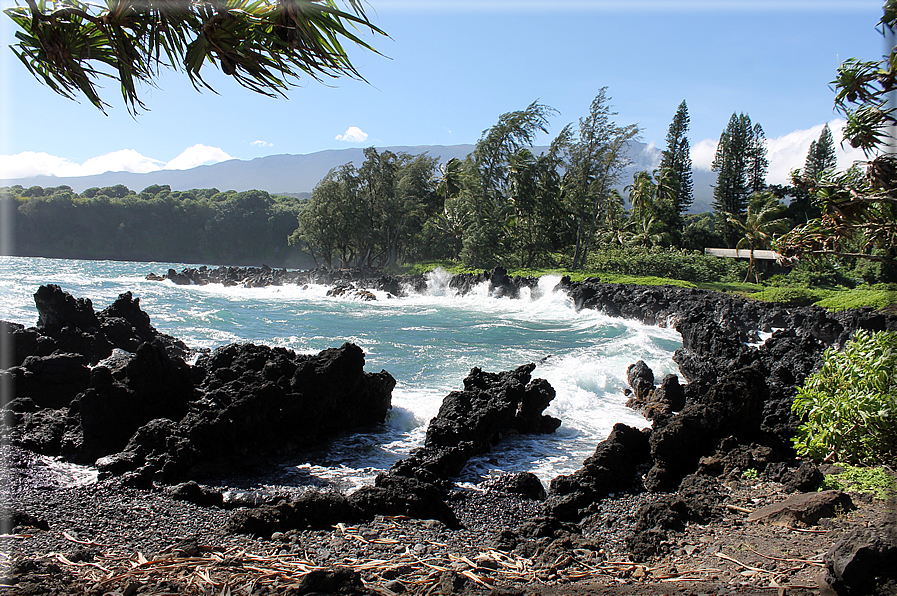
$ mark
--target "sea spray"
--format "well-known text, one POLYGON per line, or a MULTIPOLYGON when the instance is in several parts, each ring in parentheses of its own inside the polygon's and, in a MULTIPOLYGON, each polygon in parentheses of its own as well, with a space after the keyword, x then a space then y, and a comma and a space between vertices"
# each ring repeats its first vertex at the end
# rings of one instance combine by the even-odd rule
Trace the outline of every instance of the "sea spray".
POLYGON ((309 355, 351 340, 366 352, 366 370, 388 370, 398 382, 393 394, 393 409, 385 425, 366 433, 344 436, 283 466, 292 482, 308 480, 346 488, 362 485, 422 443, 427 423, 437 412, 444 396, 462 387, 462 380, 474 365, 496 373, 530 362, 538 363, 533 376, 548 379, 558 394, 546 412, 564 421, 554 435, 509 437, 491 454, 473 460, 463 474, 468 481, 499 470, 531 470, 546 482, 557 475, 575 470, 618 421, 641 427, 648 422, 625 407, 626 367, 640 359, 651 365, 656 377, 678 370, 670 357, 682 340, 674 330, 611 318, 590 309, 577 312, 568 296, 554 290, 560 277, 546 275, 533 289, 523 288, 519 299, 493 298, 486 281, 464 296, 448 284, 452 276, 440 269, 428 275, 426 292, 392 299, 384 292, 374 292, 378 299, 372 302, 327 296, 327 286, 316 285, 263 287, 185 286, 145 280, 148 273, 184 265, 0 257, 0 318, 31 326, 38 320, 32 296, 40 284, 56 283, 75 296, 90 298, 96 311, 107 307, 120 292, 133 291, 155 327, 195 348, 213 348, 233 342, 249 342, 286 347, 309 355))

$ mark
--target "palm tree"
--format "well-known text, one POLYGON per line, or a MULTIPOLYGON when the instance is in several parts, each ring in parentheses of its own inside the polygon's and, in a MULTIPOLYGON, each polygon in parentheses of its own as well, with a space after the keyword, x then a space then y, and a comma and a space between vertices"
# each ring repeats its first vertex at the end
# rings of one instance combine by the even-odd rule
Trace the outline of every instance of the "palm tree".
POLYGON ((646 171, 638 171, 633 176, 633 184, 624 188, 624 191, 628 193, 632 210, 632 216, 634 220, 642 220, 650 216, 652 209, 657 188, 650 174, 646 171))
POLYGON ((755 282, 759 283, 759 276, 755 268, 754 250, 768 247, 772 241, 776 233, 786 231, 789 227, 790 221, 784 218, 786 207, 771 191, 751 194, 747 208, 743 218, 731 213, 725 214, 729 223, 741 237, 735 248, 750 248, 749 267, 744 281, 747 282, 753 272, 755 282))

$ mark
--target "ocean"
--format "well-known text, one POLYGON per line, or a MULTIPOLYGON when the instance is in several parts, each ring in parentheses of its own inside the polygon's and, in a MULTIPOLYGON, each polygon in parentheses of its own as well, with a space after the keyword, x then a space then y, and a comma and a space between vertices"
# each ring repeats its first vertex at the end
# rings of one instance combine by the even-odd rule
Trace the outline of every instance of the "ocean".
POLYGON ((682 341, 675 329, 655 327, 586 310, 577 312, 565 294, 553 291, 559 277, 543 276, 536 288, 517 299, 492 297, 486 284, 461 297, 447 285, 451 276, 441 269, 429 274, 426 292, 396 298, 375 290, 376 302, 326 296, 327 286, 288 286, 259 288, 184 286, 145 280, 146 275, 198 264, 68 260, 0 256, 0 319, 32 326, 38 321, 33 295, 41 284, 55 283, 76 297, 90 298, 97 313, 122 293, 131 290, 158 330, 179 338, 192 348, 213 348, 235 342, 279 346, 310 354, 351 341, 365 350, 367 371, 387 370, 397 381, 390 414, 384 427, 342 436, 283 464, 277 483, 319 481, 349 490, 371 482, 375 476, 423 442, 428 421, 436 414, 445 395, 462 387, 462 380, 474 366, 496 373, 531 362, 538 363, 532 377, 548 379, 558 394, 545 412, 562 420, 562 426, 552 435, 507 437, 492 453, 472 459, 458 481, 471 484, 498 472, 532 471, 546 483, 556 476, 577 470, 617 421, 642 428, 649 422, 625 406, 626 368, 641 358, 651 367, 658 381, 666 373, 679 373, 671 357, 682 341))

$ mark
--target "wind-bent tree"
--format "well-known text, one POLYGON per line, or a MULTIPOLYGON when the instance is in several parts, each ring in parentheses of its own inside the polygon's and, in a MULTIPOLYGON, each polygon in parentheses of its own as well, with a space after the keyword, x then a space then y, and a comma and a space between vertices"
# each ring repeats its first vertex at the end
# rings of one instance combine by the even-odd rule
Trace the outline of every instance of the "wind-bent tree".
POLYGON ((556 223, 563 210, 560 200, 560 176, 556 156, 551 152, 535 157, 529 149, 524 148, 512 156, 509 162, 510 178, 509 196, 513 209, 513 214, 507 223, 506 248, 509 256, 513 258, 517 267, 528 268, 541 263, 537 262, 550 252, 556 241, 557 236, 556 223))
POLYGON ((575 240, 574 253, 571 267, 576 270, 584 267, 596 229, 609 207, 613 189, 625 168, 630 162, 628 156, 629 141, 636 139, 641 130, 636 125, 618 126, 611 120, 617 114, 611 110, 606 87, 602 87, 592 102, 588 116, 580 118, 575 134, 571 124, 564 128, 559 135, 559 154, 565 155, 566 167, 562 183, 567 209, 572 213, 575 223, 575 240))
POLYGON ((349 163, 330 172, 314 189, 306 207, 298 216, 298 227, 291 237, 291 244, 304 243, 317 262, 319 258, 328 266, 332 266, 334 257, 338 256, 340 266, 369 267, 387 267, 400 261, 406 250, 416 244, 427 219, 435 216, 441 206, 436 190, 436 159, 425 154, 414 156, 383 151, 371 147, 364 150, 365 160, 358 169, 349 163))
POLYGON ((753 275, 756 283, 759 283, 759 274, 756 268, 754 254, 754 250, 767 248, 772 244, 775 234, 783 232, 789 228, 790 222, 784 218, 787 210, 786 206, 771 191, 751 194, 745 215, 726 214, 732 228, 741 236, 735 248, 750 248, 749 265, 745 282, 753 275))
POLYGON ((462 258, 470 266, 488 266, 494 264, 499 257, 503 228, 511 215, 512 207, 508 197, 511 180, 509 162, 519 150, 533 145, 537 132, 547 132, 547 119, 557 111, 534 100, 526 109, 502 114, 495 125, 484 131, 466 165, 473 175, 469 185, 463 194, 469 201, 470 214, 464 235, 462 258))
MULTIPOLYGON (((878 61, 847 60, 838 67, 837 77, 832 83, 836 92, 835 107, 847 120, 843 133, 845 142, 863 150, 869 160, 863 173, 856 166, 843 173, 824 171, 817 180, 801 179, 821 213, 819 217, 797 227, 783 237, 778 245, 779 253, 795 259, 837 256, 877 261, 891 268, 883 276, 894 278, 897 267, 897 156, 894 152, 894 132, 897 128, 897 114, 890 99, 897 88, 897 46, 892 46, 888 56, 878 61)), ((897 0, 887 0, 879 24, 886 39, 892 39, 897 30, 897 0)))
POLYGON ((674 186, 676 191, 673 200, 677 221, 670 224, 681 226, 681 219, 694 200, 693 191, 692 162, 690 154, 690 146, 687 134, 690 121, 685 100, 683 100, 679 106, 672 122, 668 130, 666 141, 667 147, 662 153, 660 168, 670 170, 669 179, 674 186))
POLYGON ((211 88, 202 76, 202 68, 207 61, 248 89, 269 96, 282 95, 304 75, 318 80, 346 76, 362 79, 343 46, 345 41, 375 52, 360 36, 361 29, 386 35, 369 21, 362 0, 345 0, 347 10, 339 9, 333 0, 119 0, 102 5, 76 0, 24 0, 26 6, 15 6, 4 11, 19 27, 12 49, 29 71, 54 91, 72 100, 81 94, 103 112, 108 104, 99 97, 98 84, 103 78, 117 82, 129 111, 147 108, 138 96, 137 84, 153 85, 164 69, 184 70, 196 89, 211 88))
POLYGON ((752 193, 764 191, 766 185, 765 180, 768 167, 765 139, 762 128, 751 123, 750 117, 744 114, 737 115, 733 113, 725 131, 721 135, 712 168, 718 175, 714 193, 713 207, 717 215, 718 228, 728 247, 734 246, 740 238, 728 219, 728 214, 743 215, 747 207, 749 197, 752 193))

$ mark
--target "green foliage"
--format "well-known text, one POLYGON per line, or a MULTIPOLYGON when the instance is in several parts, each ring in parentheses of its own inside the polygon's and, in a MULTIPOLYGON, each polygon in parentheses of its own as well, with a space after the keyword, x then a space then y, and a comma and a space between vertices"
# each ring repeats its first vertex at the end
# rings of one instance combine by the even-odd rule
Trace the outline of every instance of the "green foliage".
POLYGON ((809 178, 816 179, 823 171, 834 169, 837 165, 837 160, 834 142, 831 131, 827 123, 821 133, 818 141, 812 140, 808 153, 802 175, 809 178))
POLYGON ((670 125, 666 139, 667 147, 662 153, 660 170, 668 169, 671 173, 671 180, 674 188, 673 205, 679 220, 684 215, 693 201, 693 188, 692 165, 689 142, 686 135, 689 127, 689 117, 686 103, 684 99, 679 106, 673 120, 670 125))
POLYGON ((892 472, 883 467, 842 466, 842 471, 835 474, 827 474, 824 478, 819 490, 841 490, 847 492, 871 494, 881 500, 887 500, 897 495, 897 483, 892 472))
POLYGON ((834 289, 854 285, 851 279, 845 276, 842 270, 835 267, 829 262, 814 263, 802 262, 785 275, 779 274, 770 277, 765 283, 770 286, 781 287, 814 288, 834 289))
POLYGON ((753 272, 756 283, 760 283, 759 274, 755 267, 754 250, 767 248, 773 240, 774 235, 787 229, 791 223, 784 219, 786 207, 772 192, 756 192, 750 196, 746 212, 742 216, 732 213, 725 213, 730 228, 740 237, 736 245, 738 249, 746 248, 750 250, 750 256, 748 270, 745 280, 746 282, 753 272))
POLYGON ((289 240, 295 245, 301 244, 308 248, 315 259, 332 268, 335 257, 339 266, 370 267, 391 267, 417 246, 426 221, 440 211, 441 200, 437 193, 434 173, 436 160, 424 154, 415 156, 387 151, 379 152, 372 146, 364 150, 365 160, 358 170, 350 163, 330 172, 315 188, 310 199, 298 217, 298 227, 289 240))
POLYGON ((834 311, 839 311, 867 307, 881 309, 897 305, 897 284, 881 284, 876 286, 866 287, 860 287, 845 291, 833 292, 816 303, 817 306, 834 311))
POLYGON ((627 284, 650 286, 670 286, 686 288, 696 288, 696 284, 687 281, 665 277, 628 275, 610 274, 603 273, 598 276, 603 283, 627 284))
POLYGON ((287 238, 296 226, 296 218, 303 201, 290 198, 273 198, 264 191, 220 192, 216 189, 193 189, 189 191, 171 191, 170 187, 154 185, 145 189, 138 195, 123 185, 90 189, 79 195, 67 187, 46 188, 40 193, 32 191, 26 196, 16 187, 0 189, 18 202, 11 219, 16 240, 15 249, 18 255, 67 258, 189 262, 232 265, 309 266, 313 263, 301 250, 288 247, 287 238))
MULTIPOLYGON (((795 185, 812 199, 818 216, 795 228, 781 239, 777 250, 786 257, 794 259, 814 259, 833 256, 874 261, 888 266, 877 273, 882 280, 897 281, 897 184, 897 158, 891 150, 893 143, 892 129, 897 123, 897 117, 892 100, 897 84, 897 46, 893 45, 897 24, 897 0, 887 0, 878 31, 889 45, 887 55, 879 61, 864 61, 852 58, 841 63, 831 84, 836 93, 835 107, 847 120, 843 130, 844 142, 861 149, 870 160, 863 171, 855 166, 840 174, 827 169, 813 176, 793 176, 795 185)), ((808 170, 820 168, 811 164, 808 155, 808 170)))
POLYGON ((106 5, 75 0, 26 0, 27 7, 15 6, 4 11, 20 29, 11 48, 31 73, 54 91, 72 100, 81 94, 102 111, 106 105, 97 94, 97 81, 106 78, 118 82, 126 105, 132 112, 145 107, 136 92, 140 84, 154 86, 164 68, 185 71, 196 89, 209 86, 200 73, 205 62, 220 65, 221 70, 247 89, 269 96, 281 95, 302 76, 317 78, 346 75, 361 79, 342 45, 344 40, 367 50, 373 49, 357 35, 359 26, 378 34, 386 35, 368 20, 361 0, 346 0, 350 11, 339 10, 333 0, 249 0, 170 2, 117 1, 106 5))
POLYGON ((733 113, 725 131, 721 135, 711 170, 717 173, 717 183, 714 189, 714 199, 713 206, 717 216, 719 230, 725 240, 727 247, 734 247, 741 237, 730 223, 730 216, 738 217, 744 214, 751 194, 765 190, 768 161, 766 157, 766 139, 759 124, 752 124, 750 117, 744 113, 737 115, 733 113))
POLYGON ((749 468, 742 473, 742 478, 749 480, 756 480, 759 476, 757 469, 753 468, 749 468))
POLYGON ((723 259, 703 254, 702 252, 682 250, 673 248, 628 248, 607 246, 590 257, 587 269, 593 271, 640 276, 650 276, 694 282, 715 282, 735 279, 742 276, 748 264, 732 259, 723 259))
POLYGON ((686 215, 684 219, 684 230, 681 235, 681 247, 688 250, 702 251, 708 247, 721 247, 726 243, 724 239, 717 229, 717 222, 713 213, 707 212, 702 213, 686 215))
POLYGON ((752 293, 748 296, 753 299, 770 302, 778 303, 789 306, 807 306, 815 303, 829 296, 831 292, 824 290, 819 290, 807 288, 793 287, 768 287, 758 292, 752 293))
POLYGON ((803 422, 793 440, 797 453, 814 459, 866 465, 885 464, 892 465, 897 457, 897 333, 884 331, 876 333, 858 330, 852 340, 848 342, 840 352, 830 347, 825 351, 822 369, 807 378, 794 399, 792 410, 803 422))

